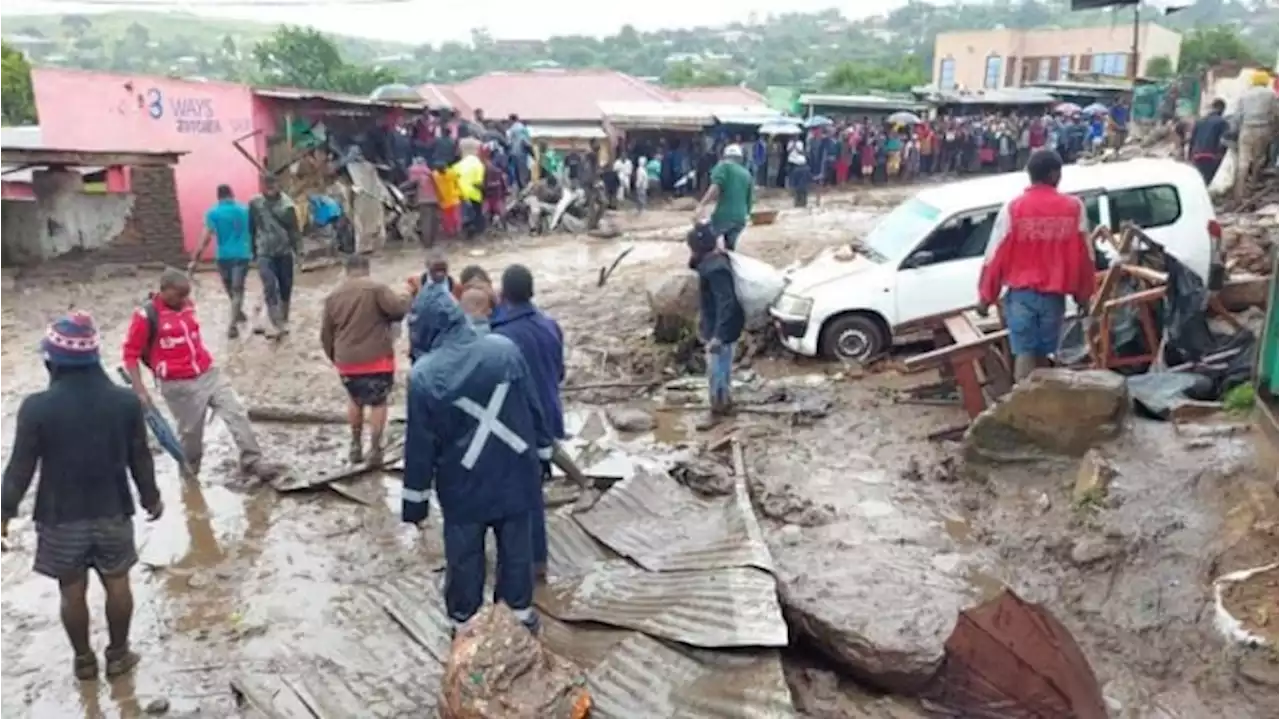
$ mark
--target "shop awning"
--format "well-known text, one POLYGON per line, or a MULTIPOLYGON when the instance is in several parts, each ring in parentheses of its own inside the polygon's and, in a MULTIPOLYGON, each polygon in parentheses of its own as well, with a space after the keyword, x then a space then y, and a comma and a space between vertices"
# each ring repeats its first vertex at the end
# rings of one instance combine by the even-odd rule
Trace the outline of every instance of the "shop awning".
POLYGON ((607 135, 603 128, 597 125, 578 124, 574 125, 563 125, 532 124, 527 125, 530 135, 533 139, 561 140, 568 139, 605 139, 607 135))
POLYGON ((714 124, 715 118, 709 109, 698 104, 673 102, 617 102, 608 101, 598 103, 606 121, 615 126, 627 128, 676 129, 687 130, 697 130, 714 124))
POLYGON ((800 120, 788 117, 774 110, 764 107, 758 108, 745 108, 740 110, 726 109, 713 109, 713 117, 717 122, 727 125, 738 125, 756 127, 767 124, 777 124, 792 123, 799 124, 800 120))

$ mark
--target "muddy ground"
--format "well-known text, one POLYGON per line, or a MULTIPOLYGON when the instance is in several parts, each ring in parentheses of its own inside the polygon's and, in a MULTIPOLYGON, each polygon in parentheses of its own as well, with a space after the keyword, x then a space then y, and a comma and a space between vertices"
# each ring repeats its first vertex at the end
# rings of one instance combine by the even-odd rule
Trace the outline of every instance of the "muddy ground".
MULTIPOLYGON (((1227 571, 1275 562, 1275 485, 1254 466, 1251 443, 1243 436, 1188 439, 1165 425, 1135 422, 1124 440, 1105 449, 1119 471, 1107 505, 1081 509, 1070 502, 1076 464, 1050 461, 989 471, 963 467, 957 445, 927 441, 929 433, 964 422, 959 408, 894 404, 892 390, 930 380, 886 372, 862 373, 814 361, 757 359, 749 369, 763 378, 803 375, 829 392, 834 411, 812 426, 792 427, 769 417, 742 418, 753 496, 782 577, 822 576, 840 603, 842 593, 897 610, 885 623, 906 632, 950 626, 955 611, 947 601, 901 604, 925 585, 977 602, 1008 584, 1033 601, 1044 602, 1068 625, 1090 657, 1116 717, 1275 717, 1275 664, 1224 650, 1212 627, 1212 579, 1227 571), (888 582, 852 584, 853 566, 874 565, 888 582)), ((30 573, 34 530, 19 519, 12 528, 13 549, 3 557, 3 711, 16 717, 134 716, 159 699, 177 716, 238 716, 228 683, 306 657, 323 677, 339 677, 369 716, 415 716, 414 707, 433 704, 434 678, 412 675, 422 655, 369 597, 400 575, 429 576, 441 567, 437 514, 424 536, 399 523, 394 479, 371 479, 387 502, 364 507, 328 493, 280 496, 270 489, 243 489, 231 480, 230 438, 214 420, 201 486, 181 483, 167 458, 156 462, 168 512, 154 525, 137 520, 142 567, 135 574, 134 642, 145 658, 135 675, 112 683, 76 683, 58 617, 55 585, 30 573)), ((666 363, 663 352, 647 343, 645 285, 683 265, 688 214, 670 211, 624 218, 622 239, 512 238, 451 248, 452 267, 479 263, 496 276, 508 262, 527 263, 535 272, 538 303, 561 322, 570 345, 568 386, 649 377, 666 363), (596 287, 598 271, 631 242, 636 248, 603 288, 596 287)), ((345 394, 319 349, 317 307, 340 273, 332 267, 303 274, 296 292, 294 333, 276 344, 255 336, 225 340, 225 304, 215 274, 201 273, 196 291, 208 343, 247 404, 341 410, 345 394)), ((74 306, 94 312, 113 368, 127 319, 156 274, 98 270, 97 279, 80 283, 51 271, 6 281, 3 297, 3 429, 9 438, 19 398, 47 381, 34 349, 49 319, 74 306)), ((780 266, 862 232, 903 193, 902 189, 827 197, 820 208, 784 211, 775 226, 748 229, 742 247, 780 266)), ((913 701, 879 694, 838 673, 812 646, 797 646, 786 661, 796 705, 806 717, 922 717, 913 701)), ((260 425, 260 439, 271 456, 305 475, 333 470, 345 461, 345 428, 260 425)), ((662 412, 652 440, 655 454, 697 441, 693 413, 662 412)), ((374 275, 397 285, 422 268, 422 253, 410 249, 375 258, 374 275)), ((570 392, 567 404, 603 403, 653 409, 650 399, 627 388, 570 392)), ((100 612, 95 612, 97 646, 106 641, 100 612)))

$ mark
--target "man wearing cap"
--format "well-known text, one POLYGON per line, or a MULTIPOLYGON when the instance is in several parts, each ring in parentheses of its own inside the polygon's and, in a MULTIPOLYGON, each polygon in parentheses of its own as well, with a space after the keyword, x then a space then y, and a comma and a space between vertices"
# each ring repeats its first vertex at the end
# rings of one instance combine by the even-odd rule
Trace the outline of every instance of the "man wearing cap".
POLYGON ((717 246, 721 249, 735 250, 738 239, 746 225, 754 201, 754 183, 750 174, 743 164, 743 151, 738 144, 730 144, 724 149, 723 160, 715 165, 710 174, 710 185, 695 210, 695 222, 709 222, 718 239, 717 246), (704 208, 713 201, 714 209, 708 217, 704 208))
POLYGON ((1239 129, 1236 174, 1233 192, 1237 200, 1243 198, 1253 186, 1254 180, 1266 164, 1269 146, 1276 136, 1278 107, 1277 98, 1270 86, 1271 76, 1267 71, 1257 70, 1250 77, 1250 86, 1237 100, 1239 129))
POLYGON ((40 347, 50 376, 49 388, 25 397, 18 411, 12 451, 0 482, 0 534, 7 538, 10 520, 15 516, 38 468, 40 475, 33 512, 37 540, 33 570, 59 583, 61 619, 74 651, 73 671, 81 681, 96 678, 99 666, 90 641, 90 615, 86 600, 89 569, 95 572, 104 586, 109 640, 104 657, 107 677, 120 676, 133 668, 140 658, 129 647, 129 631, 133 608, 128 572, 137 560, 132 519, 134 502, 128 481, 131 475, 140 503, 151 520, 159 518, 163 510, 147 440, 143 406, 135 395, 111 381, 100 364, 99 337, 91 316, 77 312, 50 325, 40 347))

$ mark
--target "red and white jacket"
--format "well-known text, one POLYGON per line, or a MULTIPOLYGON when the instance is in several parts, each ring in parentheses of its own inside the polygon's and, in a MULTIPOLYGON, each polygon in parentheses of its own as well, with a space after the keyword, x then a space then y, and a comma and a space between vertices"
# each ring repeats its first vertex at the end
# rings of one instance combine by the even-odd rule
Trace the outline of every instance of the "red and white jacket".
POLYGON ((1043 185, 1033 185, 1002 208, 994 223, 979 283, 980 301, 992 305, 999 297, 1003 288, 1033 290, 1041 293, 1072 296, 1080 303, 1087 303, 1095 290, 1095 271, 1088 245, 1088 223, 1083 205, 1079 199, 1043 185))
POLYGON ((155 377, 161 380, 184 380, 199 377, 212 367, 213 359, 203 342, 193 303, 189 301, 179 310, 172 309, 156 296, 149 300, 155 309, 157 319, 154 338, 148 338, 151 332, 145 309, 140 307, 132 316, 127 332, 123 350, 123 364, 128 369, 132 369, 145 357, 155 377))

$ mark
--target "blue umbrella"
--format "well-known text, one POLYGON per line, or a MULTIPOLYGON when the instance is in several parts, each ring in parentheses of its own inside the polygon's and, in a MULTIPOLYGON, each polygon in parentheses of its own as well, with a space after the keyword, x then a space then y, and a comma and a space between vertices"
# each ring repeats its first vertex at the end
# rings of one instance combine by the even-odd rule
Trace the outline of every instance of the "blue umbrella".
MULTIPOLYGON (((151 433, 164 451, 172 457, 178 464, 181 472, 184 477, 190 476, 190 468, 187 462, 177 435, 159 410, 154 407, 149 407, 144 410, 145 421, 151 433)), ((132 386, 132 382, 123 368, 118 367, 117 371, 126 386, 132 386)))
POLYGON ((809 129, 829 126, 834 124, 833 120, 825 116, 816 115, 806 120, 805 127, 809 129))

